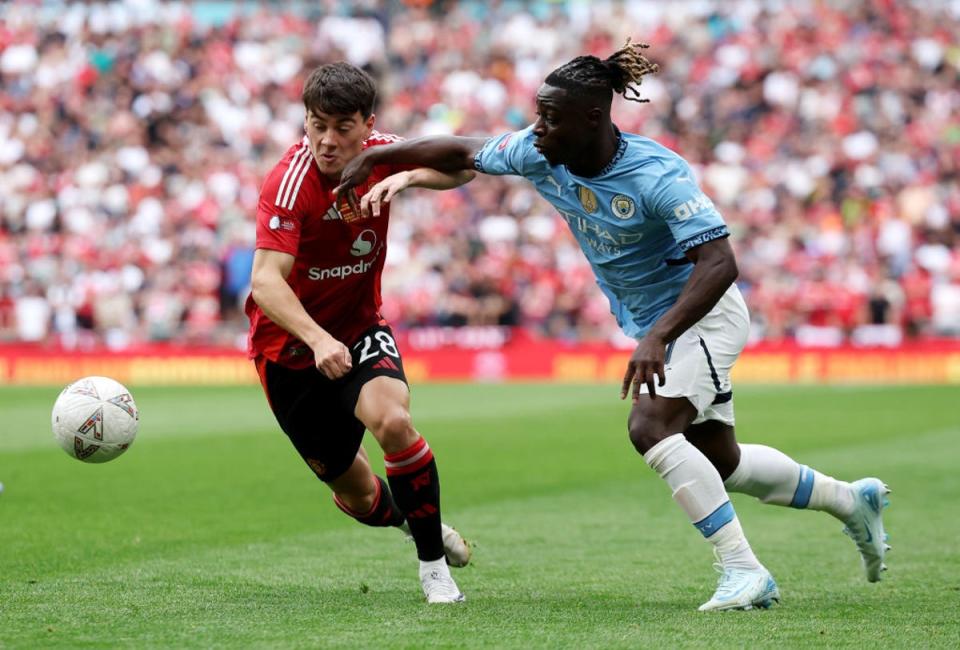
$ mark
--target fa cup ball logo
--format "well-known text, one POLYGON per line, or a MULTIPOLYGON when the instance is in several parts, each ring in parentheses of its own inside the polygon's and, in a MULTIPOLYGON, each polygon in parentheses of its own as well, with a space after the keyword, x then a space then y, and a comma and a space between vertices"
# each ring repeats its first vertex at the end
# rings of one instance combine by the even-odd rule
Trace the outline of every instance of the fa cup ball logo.
POLYGON ((360 257, 364 256, 370 253, 376 244, 377 240, 376 233, 372 230, 368 229, 361 232, 352 244, 350 252, 353 256, 360 257))

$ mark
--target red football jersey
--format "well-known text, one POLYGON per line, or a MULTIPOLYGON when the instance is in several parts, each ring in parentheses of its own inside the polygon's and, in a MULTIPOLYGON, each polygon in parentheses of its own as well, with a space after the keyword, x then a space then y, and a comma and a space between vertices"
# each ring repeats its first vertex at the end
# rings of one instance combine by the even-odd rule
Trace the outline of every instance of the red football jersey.
MULTIPOLYGON (((261 190, 257 213, 256 248, 281 251, 295 256, 295 263, 287 281, 311 317, 332 336, 349 346, 368 328, 383 321, 379 313, 381 302, 381 276, 386 255, 389 205, 382 206, 379 218, 365 218, 354 213, 344 198, 337 199, 332 193, 337 184, 321 174, 305 137, 287 151, 282 159, 267 176, 261 190)), ((312 349, 269 319, 250 296, 246 300, 245 310, 250 320, 249 353, 251 358, 262 357, 292 368, 308 367, 315 363, 312 349)), ((358 197, 384 178, 411 166, 376 166, 365 185, 357 188, 358 197)), ((374 131, 364 143, 364 148, 400 141, 399 137, 374 131)))

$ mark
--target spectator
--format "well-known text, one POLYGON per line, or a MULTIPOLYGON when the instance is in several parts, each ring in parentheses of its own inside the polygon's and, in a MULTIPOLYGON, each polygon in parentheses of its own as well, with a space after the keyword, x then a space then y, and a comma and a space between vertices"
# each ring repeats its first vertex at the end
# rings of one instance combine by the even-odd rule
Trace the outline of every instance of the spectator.
MULTIPOLYGON (((340 57, 370 68, 382 81, 378 123, 401 134, 498 132, 520 128, 532 120, 532 97, 546 71, 581 52, 606 55, 628 35, 649 41, 663 72, 643 84, 651 104, 614 106, 619 127, 658 139, 688 158, 734 231, 743 288, 754 318, 755 338, 859 342, 957 334, 960 276, 960 61, 954 44, 960 25, 958 4, 870 2, 804 4, 753 0, 733 4, 528 2, 338 2, 274 5, 131 0, 111 3, 5 3, 0 31, 0 333, 6 339, 123 346, 142 341, 235 342, 246 328, 239 305, 247 291, 255 204, 264 171, 302 132, 299 80, 305 68, 340 57)), ((516 324, 569 340, 609 340, 617 329, 565 225, 531 189, 508 180, 482 178, 455 192, 404 194, 394 208, 384 309, 396 325, 516 324)))

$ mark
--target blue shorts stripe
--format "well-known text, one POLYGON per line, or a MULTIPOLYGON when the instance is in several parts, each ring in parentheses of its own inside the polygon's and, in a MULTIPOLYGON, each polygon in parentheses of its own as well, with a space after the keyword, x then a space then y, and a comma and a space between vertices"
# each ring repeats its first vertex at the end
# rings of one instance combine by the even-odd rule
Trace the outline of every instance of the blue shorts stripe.
POLYGON ((812 493, 814 478, 814 473, 808 466, 800 465, 800 474, 797 487, 790 505, 791 507, 802 509, 807 507, 812 493))
POLYGON ((711 355, 703 338, 698 336, 700 345, 704 352, 707 360, 712 380, 718 394, 722 389, 717 372, 713 364, 711 355))
POLYGON ((665 365, 670 363, 673 351, 675 347, 676 340, 669 343, 666 349, 664 363, 665 365))
POLYGON ((714 399, 711 405, 717 405, 726 403, 732 401, 732 391, 726 391, 728 392, 718 393, 714 399))
POLYGON ((698 522, 694 523, 694 525, 706 539, 710 537, 735 518, 735 511, 730 501, 728 500, 709 515, 698 522))

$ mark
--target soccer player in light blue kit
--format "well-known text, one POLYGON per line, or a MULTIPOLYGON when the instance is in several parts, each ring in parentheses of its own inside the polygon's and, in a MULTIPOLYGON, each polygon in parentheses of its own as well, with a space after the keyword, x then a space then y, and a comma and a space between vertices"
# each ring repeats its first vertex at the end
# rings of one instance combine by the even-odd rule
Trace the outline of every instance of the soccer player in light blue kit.
MULTIPOLYGON (((715 551, 723 568, 717 589, 700 610, 764 609, 781 598, 775 580, 751 551, 727 492, 749 493, 766 503, 825 511, 840 519, 859 549, 869 582, 879 581, 887 549, 881 515, 889 489, 876 477, 847 483, 819 473, 768 446, 736 443, 730 370, 748 340, 749 314, 735 282, 738 272, 725 221, 697 184, 690 167, 679 155, 648 138, 619 131, 609 117, 613 92, 636 101, 642 77, 658 69, 641 54, 645 45, 629 43, 604 61, 592 56, 580 56, 550 73, 536 95, 538 121, 524 130, 491 138, 435 136, 369 149, 346 166, 338 190, 356 202, 352 189, 364 181, 374 165, 406 163, 448 171, 474 169, 486 174, 524 176, 560 212, 585 253, 623 331, 638 341, 625 373, 620 398, 632 395, 633 404, 628 421, 629 439, 650 467, 669 484, 674 499, 715 551)), ((388 178, 363 197, 360 209, 378 212, 380 201, 389 200, 404 185, 388 178)))

